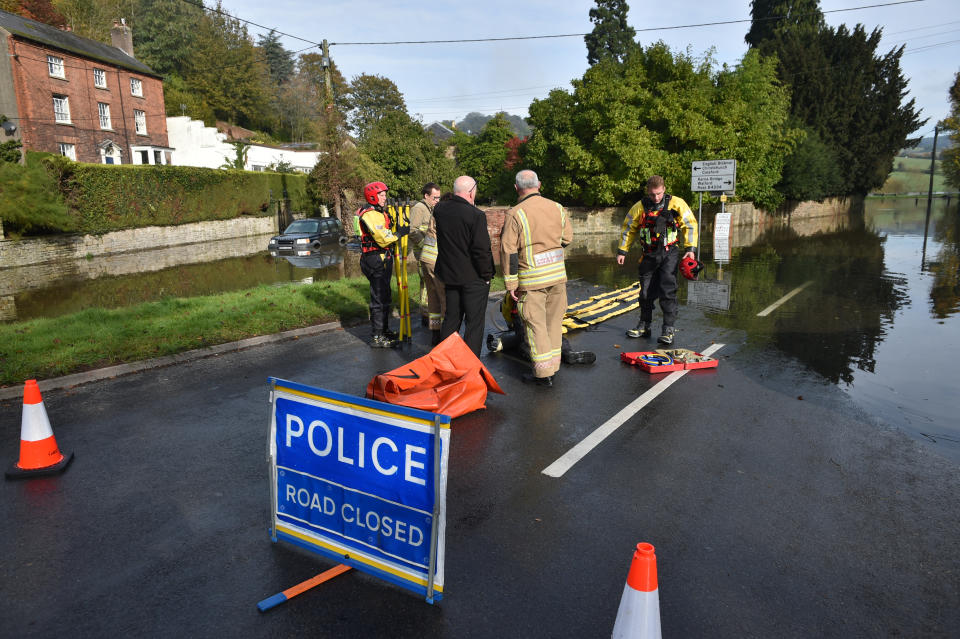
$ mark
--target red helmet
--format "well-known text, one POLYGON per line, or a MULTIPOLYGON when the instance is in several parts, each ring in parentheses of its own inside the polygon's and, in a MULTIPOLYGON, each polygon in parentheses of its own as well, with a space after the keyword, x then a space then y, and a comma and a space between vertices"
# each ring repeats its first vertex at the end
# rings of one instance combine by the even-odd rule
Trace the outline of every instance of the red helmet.
POLYGON ((684 258, 680 264, 679 270, 686 279, 691 280, 696 280, 699 273, 705 266, 695 258, 684 258))
POLYGON ((381 182, 370 182, 364 188, 364 196, 367 202, 372 205, 378 205, 378 193, 389 190, 385 183, 381 182))

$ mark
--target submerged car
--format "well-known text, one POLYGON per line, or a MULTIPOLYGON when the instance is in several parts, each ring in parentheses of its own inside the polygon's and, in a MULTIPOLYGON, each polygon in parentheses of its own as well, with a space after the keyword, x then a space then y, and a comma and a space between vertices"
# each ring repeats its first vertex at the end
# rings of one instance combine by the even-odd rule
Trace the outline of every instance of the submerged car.
POLYGON ((268 249, 271 253, 280 252, 286 253, 290 252, 307 255, 311 249, 326 245, 346 243, 347 239, 339 219, 331 217, 325 218, 308 218, 294 221, 284 230, 282 234, 271 238, 268 245, 268 249))

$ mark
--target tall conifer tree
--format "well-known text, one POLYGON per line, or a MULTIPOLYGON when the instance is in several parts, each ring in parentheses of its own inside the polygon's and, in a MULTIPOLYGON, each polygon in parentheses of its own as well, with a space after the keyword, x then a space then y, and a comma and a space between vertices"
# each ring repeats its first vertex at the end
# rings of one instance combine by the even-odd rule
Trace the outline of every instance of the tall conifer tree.
POLYGON ((635 42, 636 32, 627 22, 629 7, 625 0, 596 0, 596 7, 589 10, 589 17, 594 26, 593 31, 584 37, 587 48, 588 64, 593 65, 603 59, 611 59, 617 62, 622 62, 630 51, 637 46, 635 42))

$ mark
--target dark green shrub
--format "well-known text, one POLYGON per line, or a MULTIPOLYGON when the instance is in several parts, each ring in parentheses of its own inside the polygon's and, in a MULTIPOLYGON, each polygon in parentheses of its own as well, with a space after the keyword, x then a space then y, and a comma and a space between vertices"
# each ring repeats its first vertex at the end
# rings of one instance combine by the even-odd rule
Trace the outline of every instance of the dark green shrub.
POLYGON ((3 221, 5 231, 16 234, 38 232, 61 232, 74 230, 76 221, 68 213, 67 207, 57 188, 54 178, 40 166, 26 166, 0 161, 0 217, 3 221))
MULTIPOLYGON (((61 193, 72 218, 71 224, 58 226, 34 224, 30 227, 64 231, 71 230, 95 234, 137 227, 175 225, 208 220, 230 219, 243 215, 265 216, 275 214, 270 202, 289 197, 292 210, 311 210, 306 193, 306 175, 296 174, 264 173, 179 166, 104 165, 77 163, 57 155, 28 153, 27 162, 34 172, 41 166, 46 170, 45 189, 61 193)), ((20 214, 29 218, 33 213, 28 209, 20 214)))

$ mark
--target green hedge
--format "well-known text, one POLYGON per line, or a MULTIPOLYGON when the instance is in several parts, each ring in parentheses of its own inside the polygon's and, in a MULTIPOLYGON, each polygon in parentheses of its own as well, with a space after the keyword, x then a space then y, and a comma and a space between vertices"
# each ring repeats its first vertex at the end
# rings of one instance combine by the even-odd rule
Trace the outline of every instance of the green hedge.
POLYGON ((28 152, 27 165, 43 164, 57 182, 68 207, 71 224, 63 226, 60 231, 98 234, 137 227, 175 225, 208 220, 230 219, 243 215, 265 216, 274 214, 277 209, 270 207, 271 197, 278 201, 286 191, 294 211, 311 210, 306 191, 306 176, 298 174, 267 173, 180 166, 103 165, 72 162, 59 156, 28 152))

